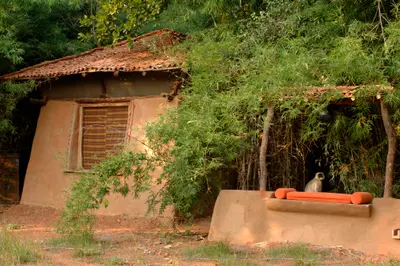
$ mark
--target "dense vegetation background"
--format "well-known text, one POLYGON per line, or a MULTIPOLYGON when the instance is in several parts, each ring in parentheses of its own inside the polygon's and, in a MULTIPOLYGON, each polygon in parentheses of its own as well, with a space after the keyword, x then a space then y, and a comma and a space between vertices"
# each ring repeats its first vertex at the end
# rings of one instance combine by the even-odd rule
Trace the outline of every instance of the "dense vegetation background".
MULTIPOLYGON (((397 145, 382 122, 382 111, 388 111, 391 128, 400 133, 400 100, 397 88, 400 78, 400 13, 398 1, 385 0, 167 0, 124 1, 120 0, 28 1, 1 1, 0 31, 2 73, 7 72, 45 60, 79 52, 96 45, 106 45, 128 37, 165 27, 187 34, 189 38, 170 53, 186 53, 186 72, 190 75, 184 80, 183 99, 179 108, 170 110, 156 122, 148 125, 147 132, 152 155, 131 152, 112 157, 81 178, 73 186, 64 221, 77 222, 70 218, 99 206, 105 195, 114 192, 137 194, 147 190, 152 182, 149 174, 154 167, 162 165, 164 170, 158 182, 167 182, 162 190, 149 198, 150 208, 161 202, 161 211, 170 204, 189 217, 205 198, 212 202, 221 188, 260 189, 260 164, 266 163, 266 189, 271 190, 283 185, 301 189, 316 171, 324 171, 327 176, 326 190, 339 192, 368 191, 377 196, 384 195, 388 141, 396 150, 397 145), (331 105, 344 96, 333 90, 313 98, 307 94, 312 88, 336 85, 362 85, 354 96, 356 105, 331 105), (266 124, 270 125, 268 136, 266 157, 260 159, 260 148, 266 124), (375 85, 394 86, 394 90, 381 92, 380 96, 386 109, 370 99, 376 99, 379 90, 375 85), (121 171, 134 179, 134 186, 119 183, 115 177, 121 171), (267 123, 268 106, 274 113, 271 123, 267 123), (169 151, 165 153, 165 147, 171 144, 169 151)), ((11 128, 10 118, 15 101, 32 88, 32 84, 16 85, 2 84, 0 102, 8 111, 1 118, 0 129, 11 128)), ((400 196, 399 163, 395 159, 393 187, 385 190, 385 195, 400 196)))
MULTIPOLYGON (((22 0, 0 0, 0 75, 48 60, 85 51, 94 45, 89 42, 83 42, 78 39, 78 35, 81 30, 79 22, 89 7, 87 3, 72 3, 72 1, 22 0)), ((0 106, 2 110, 0 117, 0 133, 2 137, 0 141, 0 150, 14 152, 24 134, 28 134, 26 126, 29 122, 21 116, 25 115, 15 110, 18 101, 32 90, 35 85, 31 82, 15 84, 7 83, 0 83, 0 106)))

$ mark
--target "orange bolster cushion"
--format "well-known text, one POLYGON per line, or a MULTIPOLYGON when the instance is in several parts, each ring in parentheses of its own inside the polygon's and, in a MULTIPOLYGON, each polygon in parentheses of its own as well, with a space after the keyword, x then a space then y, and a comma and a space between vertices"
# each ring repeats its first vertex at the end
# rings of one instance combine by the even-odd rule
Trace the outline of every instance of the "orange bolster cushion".
POLYGON ((297 191, 293 188, 278 188, 275 192, 275 197, 279 199, 286 199, 287 193, 289 192, 293 192, 297 191))
POLYGON ((362 204, 368 204, 372 202, 372 195, 370 193, 366 192, 356 192, 351 195, 351 201, 352 203, 357 205, 362 204))
POLYGON ((287 195, 287 199, 290 200, 314 201, 321 202, 346 203, 351 205, 351 195, 349 194, 333 193, 311 192, 288 192, 287 195))

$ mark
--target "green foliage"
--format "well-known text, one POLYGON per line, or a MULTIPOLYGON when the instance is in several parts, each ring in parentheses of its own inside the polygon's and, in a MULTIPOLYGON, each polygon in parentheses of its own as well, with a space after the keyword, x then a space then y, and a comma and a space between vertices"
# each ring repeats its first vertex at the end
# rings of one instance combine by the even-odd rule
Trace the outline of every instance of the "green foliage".
POLYGON ((22 229, 22 226, 21 225, 13 224, 8 224, 6 228, 8 229, 6 230, 17 230, 22 229))
POLYGON ((186 249, 182 254, 189 259, 194 260, 209 260, 218 262, 218 265, 228 265, 233 266, 233 265, 256 266, 260 264, 248 260, 248 253, 246 252, 235 250, 224 243, 220 242, 215 244, 207 244, 201 245, 195 248, 190 249, 186 249))
POLYGON ((362 38, 357 37, 345 37, 339 39, 337 44, 330 54, 327 60, 329 65, 328 68, 330 71, 329 75, 334 79, 336 84, 340 85, 343 84, 348 85, 371 84, 382 84, 385 80, 383 73, 381 70, 381 58, 364 47, 362 38))
POLYGON ((71 186, 71 192, 68 196, 64 211, 57 229, 59 233, 63 234, 63 237, 70 238, 75 238, 80 237, 87 238, 91 238, 93 230, 94 216, 91 212, 92 209, 98 208, 99 204, 96 204, 93 194, 96 188, 94 187, 95 183, 89 176, 83 176, 78 180, 73 182, 71 186))
POLYGON ((82 258, 97 256, 104 254, 102 250, 98 248, 93 248, 95 249, 79 249, 75 250, 74 254, 72 255, 75 257, 84 257, 82 258))
POLYGON ((158 29, 163 28, 167 28, 183 33, 192 33, 203 29, 210 26, 212 24, 208 15, 195 7, 183 1, 176 0, 171 2, 165 10, 158 15, 157 19, 152 20, 145 23, 138 28, 138 34, 142 34, 158 29))
POLYGON ((23 61, 22 54, 23 56, 24 51, 21 47, 22 43, 16 40, 16 33, 17 27, 10 22, 13 13, 20 13, 20 6, 16 5, 15 2, 9 1, 0 1, 0 31, 1 35, 0 36, 1 54, 5 59, 10 61, 13 64, 17 64, 23 61))
MULTIPOLYGON (((42 0, 35 1, 13 0, 8 1, 0 0, 0 75, 14 71, 27 66, 47 60, 81 52, 92 47, 90 43, 82 43, 77 40, 78 30, 75 28, 77 23, 83 14, 83 7, 71 5, 66 1, 54 3, 52 1, 42 0)), ((12 123, 12 119, 17 103, 34 88, 34 82, 24 82, 20 83, 2 82, 0 85, 0 107, 2 110, 0 117, 0 133, 3 137, 0 140, 0 145, 2 149, 10 149, 7 147, 3 147, 2 143, 15 143, 14 139, 19 138, 11 133, 18 131, 12 123)))
POLYGON ((217 261, 219 265, 234 265, 255 266, 259 264, 247 260, 247 253, 242 251, 235 250, 224 243, 220 242, 219 243, 210 245, 204 244, 192 249, 188 249, 184 251, 183 255, 188 258, 192 260, 208 260, 217 261))
MULTIPOLYGON (((7 82, 0 83, 0 107, 2 111, 0 115, 0 135, 7 135, 13 133, 14 127, 11 121, 12 115, 18 101, 28 93, 34 86, 33 82, 18 83, 7 82)), ((6 141, 6 138, 3 137, 0 141, 0 145, 2 141, 6 141)))
POLYGON ((38 263, 43 261, 43 256, 36 251, 34 246, 30 243, 26 241, 21 241, 15 236, 10 233, 4 228, 0 231, 0 265, 18 265, 25 264, 38 263))
POLYGON ((234 257, 234 253, 230 247, 224 243, 220 242, 219 243, 212 245, 203 245, 198 247, 194 249, 189 249, 185 251, 184 255, 192 259, 228 259, 234 257))
MULTIPOLYGON (((62 249, 72 249, 74 257, 84 258, 91 257, 96 257, 104 254, 104 249, 108 246, 113 244, 97 241, 94 240, 92 235, 82 234, 80 235, 65 235, 60 238, 51 239, 45 244, 50 246, 62 249)), ((110 264, 105 264, 108 265, 110 264)))
POLYGON ((93 235, 94 216, 93 211, 99 209, 103 203, 106 208, 109 203, 106 197, 112 193, 119 193, 125 196, 131 192, 137 197, 140 192, 146 191, 150 188, 149 185, 151 178, 151 173, 155 168, 156 162, 154 158, 148 156, 144 153, 125 152, 118 155, 111 155, 101 163, 95 166, 89 171, 85 172, 79 179, 73 181, 67 199, 65 207, 57 228, 57 231, 62 234, 64 238, 71 239, 79 238, 92 239, 93 235), (132 185, 128 185, 128 179, 131 179, 132 185))
POLYGON ((379 115, 379 110, 376 106, 366 103, 352 108, 348 108, 347 113, 343 113, 338 115, 333 123, 329 127, 326 137, 325 153, 331 162, 330 167, 333 183, 335 178, 339 179, 343 185, 344 190, 349 193, 356 191, 367 191, 378 197, 383 195, 384 179, 381 174, 384 173, 386 146, 386 137, 383 131, 379 115))
POLYGON ((393 12, 395 19, 385 27, 385 32, 387 35, 387 41, 385 44, 385 59, 387 63, 386 69, 389 77, 392 81, 394 83, 397 85, 400 81, 398 77, 400 76, 400 67, 399 63, 400 55, 400 12, 399 4, 398 3, 393 6, 393 12))
POLYGON ((84 13, 82 7, 71 5, 67 1, 59 3, 54 3, 45 0, 37 1, 33 1, 13 0, 9 1, 1 0, 0 3, 0 61, 2 62, 0 70, 1 73, 10 72, 24 66, 35 64, 43 61, 81 52, 91 47, 89 43, 82 43, 77 40, 78 32, 76 28, 76 24, 84 13))
POLYGON ((84 40, 93 40, 98 44, 106 44, 119 41, 127 36, 134 34, 138 27, 155 17, 159 12, 162 4, 162 0, 146 0, 142 1, 132 0, 116 0, 110 1, 106 0, 102 0, 96 2, 92 8, 92 15, 85 15, 81 21, 81 26, 89 30, 87 33, 81 33, 80 38, 84 40))
POLYGON ((113 256, 106 260, 104 264, 107 265, 124 265, 126 264, 122 258, 115 256, 113 256))
POLYGON ((77 236, 73 236, 58 238, 50 239, 46 244, 50 245, 51 246, 65 248, 93 248, 96 244, 96 243, 92 236, 78 235, 77 236))
POLYGON ((265 254, 269 258, 273 258, 271 259, 275 260, 290 258, 295 260, 295 265, 318 265, 326 257, 330 255, 327 250, 314 250, 310 248, 304 244, 297 244, 293 245, 285 245, 280 247, 272 248, 268 249, 265 254))

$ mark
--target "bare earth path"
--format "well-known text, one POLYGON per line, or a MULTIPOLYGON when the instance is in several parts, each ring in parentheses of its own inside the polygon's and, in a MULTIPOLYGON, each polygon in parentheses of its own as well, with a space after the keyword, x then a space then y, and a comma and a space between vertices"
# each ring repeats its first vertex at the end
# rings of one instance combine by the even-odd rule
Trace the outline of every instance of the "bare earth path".
POLYGON ((290 249, 290 253, 277 253, 283 251, 288 244, 276 243, 258 243, 254 245, 237 247, 216 246, 206 240, 210 222, 210 218, 195 221, 193 225, 182 225, 177 227, 178 231, 174 231, 154 219, 137 219, 124 216, 102 216, 97 219, 95 235, 97 242, 93 247, 82 249, 54 244, 59 236, 53 231, 61 212, 55 209, 35 206, 0 204, 0 226, 9 228, 12 232, 24 241, 33 241, 45 258, 44 265, 205 265, 342 265, 400 265, 383 256, 369 256, 350 250, 346 250, 339 247, 310 247, 311 253, 307 253, 304 248, 290 249), (227 251, 225 247, 231 249, 227 251))

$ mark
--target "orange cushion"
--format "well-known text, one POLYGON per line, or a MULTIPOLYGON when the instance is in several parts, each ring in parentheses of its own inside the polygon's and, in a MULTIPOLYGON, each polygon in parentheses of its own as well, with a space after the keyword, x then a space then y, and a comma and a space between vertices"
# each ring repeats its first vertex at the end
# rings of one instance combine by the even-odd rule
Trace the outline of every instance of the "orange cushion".
POLYGON ((370 193, 366 192, 354 192, 351 197, 351 202, 354 204, 358 204, 356 205, 363 204, 368 204, 372 202, 372 195, 370 193))
POLYGON ((345 203, 351 204, 351 195, 349 194, 334 193, 312 192, 288 192, 286 198, 289 200, 294 200, 311 201, 324 202, 345 203))
POLYGON ((278 188, 275 192, 275 197, 279 199, 286 199, 287 194, 288 192, 292 192, 297 191, 293 188, 278 188))

